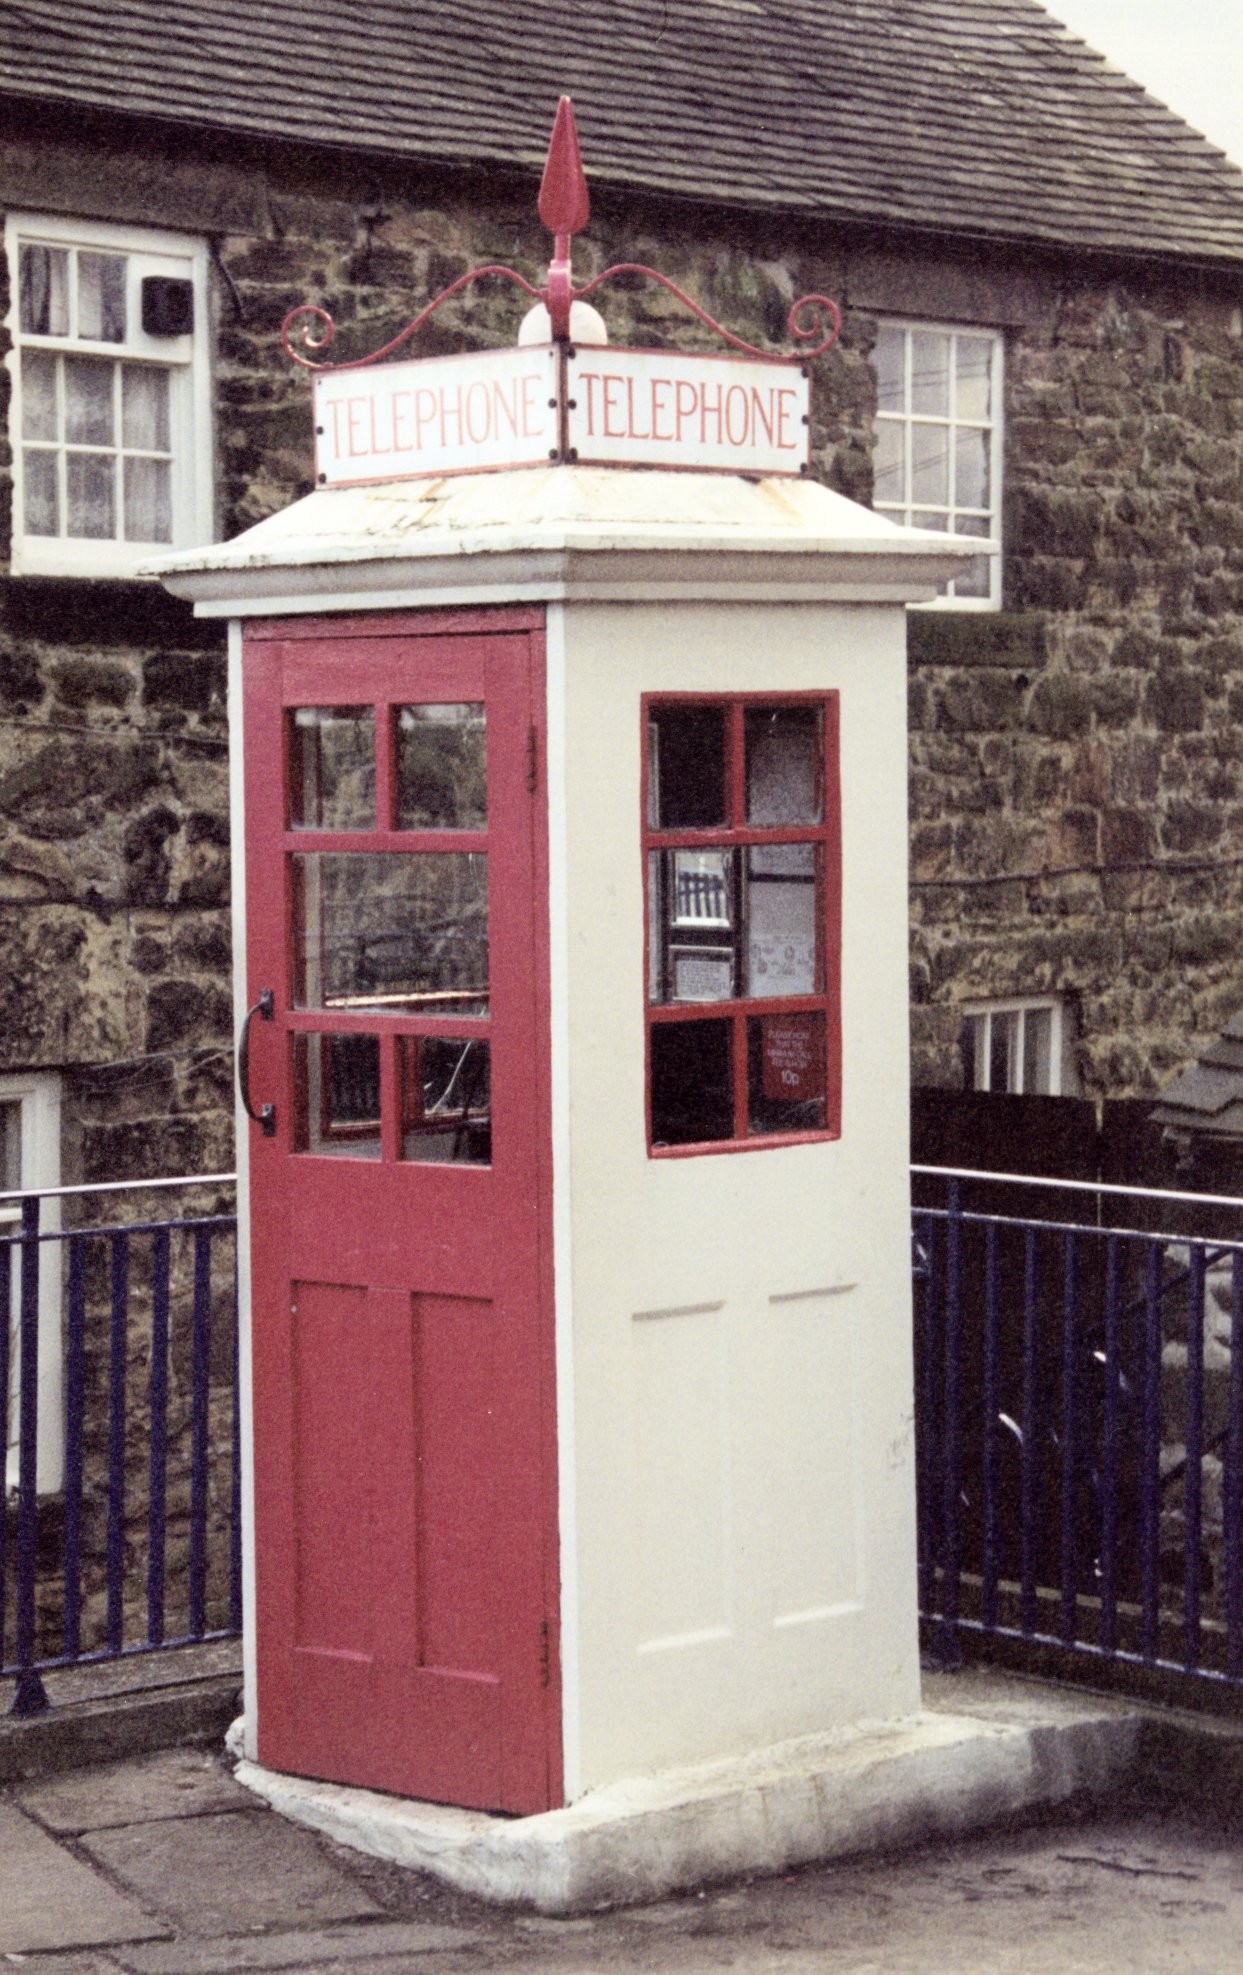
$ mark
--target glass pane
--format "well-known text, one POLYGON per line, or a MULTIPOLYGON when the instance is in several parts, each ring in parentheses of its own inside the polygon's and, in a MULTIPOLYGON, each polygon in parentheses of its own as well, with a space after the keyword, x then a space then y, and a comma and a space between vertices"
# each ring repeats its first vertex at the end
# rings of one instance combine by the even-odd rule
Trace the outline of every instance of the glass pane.
POLYGON ((293 709, 287 714, 289 745, 289 826, 294 829, 369 830, 376 828, 374 713, 371 707, 314 707, 293 709))
POLYGON ((928 331, 912 332, 911 408, 913 412, 948 417, 949 413, 950 339, 949 334, 928 331))
POLYGON ((67 535, 96 539, 113 539, 116 533, 115 520, 114 459, 111 455, 88 454, 70 454, 67 458, 67 535))
POLYGON ((737 853, 731 850, 683 850, 653 853, 649 861, 649 989, 653 1001, 706 1002, 730 999, 737 993, 734 938, 737 886, 737 853))
POLYGON ((70 445, 111 446, 114 442, 113 388, 114 364, 106 359, 75 357, 64 358, 65 404, 65 436, 70 445))
POLYGON ((0 1187, 7 1191, 17 1190, 22 1184, 21 1159, 21 1101, 7 1101, 0 1104, 0 1187))
POLYGON ((913 513, 910 525, 923 529, 928 529, 939 532, 950 532, 950 518, 948 512, 941 510, 931 511, 926 510, 913 513))
POLYGON ((487 858, 470 853, 332 853, 297 854, 293 856, 296 1006, 314 1008, 345 1008, 399 1014, 418 1009, 436 1013, 485 1015, 488 1000, 487 858))
POLYGON ((129 457, 124 460, 124 533, 128 541, 166 543, 172 540, 171 505, 171 469, 169 461, 129 457))
POLYGON ((477 703, 450 703, 400 707, 397 725, 397 827, 401 829, 432 828, 480 829, 486 827, 486 738, 484 706, 477 703))
POLYGON ((26 449, 23 454, 24 480, 23 510, 25 533, 40 536, 55 536, 59 534, 59 510, 57 476, 57 456, 51 453, 26 449))
POLYGON ((949 427, 913 423, 911 429, 911 498, 914 503, 939 505, 947 502, 949 497, 948 463, 949 427))
POLYGON ((956 415, 963 419, 989 420, 992 416, 992 358, 993 346, 990 340, 960 335, 957 340, 956 381, 956 415))
POLYGON ((874 487, 873 498, 876 503, 897 503, 905 499, 905 425, 893 420, 879 420, 876 427, 876 442, 873 460, 874 487))
POLYGON ((125 341, 125 261, 123 257, 78 250, 78 334, 81 339, 115 343, 125 341))
POLYGON ((488 1041, 480 1038, 402 1037, 398 1039, 401 1090, 403 1094, 402 1155, 407 1160, 426 1162, 491 1163, 490 1054, 488 1041))
POLYGON ((977 1089, 982 1068, 978 1047, 983 1018, 979 1016, 967 1016, 964 1020, 960 1034, 960 1048, 964 1089, 969 1091, 977 1089))
POLYGON ((1012 1013, 993 1013, 990 1018, 990 1037, 989 1090, 994 1093, 1012 1093, 1018 1089, 1016 1056, 1017 1046, 1017 1016, 1012 1013))
POLYGON ((56 381, 57 359, 54 355, 33 350, 22 352, 21 368, 22 431, 25 439, 56 440, 58 436, 56 401, 56 381))
POLYGON ((128 448, 149 452, 166 452, 170 450, 169 377, 168 372, 154 368, 127 364, 122 369, 122 424, 123 444, 128 448))
POLYGON ((1023 1091, 1030 1094, 1049 1094, 1052 1089, 1052 1010, 1046 1009, 1027 1011, 1025 1017, 1023 1091))
POLYGON ((822 753, 822 708, 815 706, 747 707, 745 714, 745 739, 748 824, 766 826, 820 822, 823 813, 820 768, 822 753))
POLYGON ((662 705, 651 709, 649 731, 649 823, 657 828, 691 828, 720 826, 726 822, 725 744, 725 709, 720 706, 662 705))
POLYGON ((30 334, 63 336, 68 334, 68 253, 66 249, 23 244, 19 259, 20 324, 22 331, 30 334))
POLYGON ((749 872, 746 939, 747 971, 746 993, 752 997, 802 995, 820 992, 820 958, 817 941, 819 848, 812 845, 755 846, 748 853, 749 872))
POLYGON ((727 1140, 733 1138, 733 1095, 732 1072, 733 1023, 726 1019, 653 1023, 650 1035, 651 1130, 653 1146, 689 1144, 727 1140))
MULTIPOLYGON (((970 561, 954 580, 953 593, 957 596, 977 596, 986 597, 990 595, 991 564, 989 556, 981 556, 970 561)), ((986 538, 990 531, 988 520, 958 517, 954 529, 955 534, 986 538)))
POLYGON ((825 1029, 822 1013, 796 1013, 748 1018, 747 1027, 748 1065, 748 1130, 753 1135, 823 1130, 826 1120, 825 1029))
POLYGON ((899 328, 883 327, 879 331, 874 352, 874 362, 877 378, 879 411, 901 412, 906 409, 904 368, 905 356, 905 332, 899 328))
POLYGON ((986 431, 967 428, 955 432, 955 503, 963 507, 986 508, 990 502, 990 436, 986 431))
POLYGON ((380 1113, 380 1062, 378 1037, 364 1034, 294 1034, 294 1151, 376 1160, 381 1156, 380 1113))

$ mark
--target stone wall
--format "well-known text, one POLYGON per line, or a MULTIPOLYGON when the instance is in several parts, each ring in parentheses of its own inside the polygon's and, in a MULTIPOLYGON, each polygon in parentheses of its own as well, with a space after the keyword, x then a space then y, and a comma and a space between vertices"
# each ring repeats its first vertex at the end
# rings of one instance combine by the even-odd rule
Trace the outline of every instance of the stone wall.
MULTIPOLYGON (((1076 1006, 1081 1088, 1117 1096, 1159 1088, 1243 1000, 1243 790, 1233 722, 1243 708, 1243 276, 1125 270, 947 241, 899 241, 596 193, 593 222, 574 250, 580 279, 616 260, 652 262, 745 337, 784 346, 788 304, 808 290, 834 295, 846 309, 842 341, 816 368, 813 437, 817 472, 852 498, 870 498, 874 385, 867 357, 883 314, 1001 327, 1007 338, 1005 612, 911 614, 913 1060, 917 1082, 955 1084, 962 999, 1057 990, 1076 1006)), ((65 1079, 66 1181, 228 1169, 232 1126, 223 636, 151 586, 7 578, 0 578, 0 1068, 57 1067, 65 1079)), ((337 319, 336 356, 363 355, 393 335, 432 294, 477 263, 502 260, 538 282, 549 253, 529 181, 436 172, 162 132, 14 114, 0 150, 0 205, 188 230, 212 243, 218 533, 229 537, 310 489, 309 383, 280 353, 276 333, 289 308, 315 301, 337 319)), ((511 342, 528 301, 500 282, 456 298, 419 336, 417 355, 511 342)), ((596 297, 616 341, 712 348, 717 344, 663 290, 635 280, 596 297)), ((8 446, 0 447, 0 549, 10 501, 8 446)), ((141 1555, 142 1489, 136 1481, 131 1534, 141 1555)), ((102 1332, 96 1341, 95 1404, 105 1393, 102 1332)))

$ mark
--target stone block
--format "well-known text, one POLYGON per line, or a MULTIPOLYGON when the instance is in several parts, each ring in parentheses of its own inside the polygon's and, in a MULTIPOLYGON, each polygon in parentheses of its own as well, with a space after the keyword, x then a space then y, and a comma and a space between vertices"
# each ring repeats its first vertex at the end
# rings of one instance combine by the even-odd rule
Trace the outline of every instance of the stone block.
POLYGON ((1089 683, 1076 674, 1049 671, 1039 679, 1032 691, 1027 711, 1028 723, 1034 731, 1055 739, 1068 739, 1087 731, 1091 723, 1092 697, 1089 683))

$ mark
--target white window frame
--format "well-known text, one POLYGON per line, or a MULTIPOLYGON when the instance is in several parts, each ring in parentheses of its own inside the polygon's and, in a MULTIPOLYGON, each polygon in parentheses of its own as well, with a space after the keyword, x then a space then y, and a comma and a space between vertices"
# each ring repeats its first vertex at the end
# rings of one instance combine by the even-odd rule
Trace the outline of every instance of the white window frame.
POLYGON ((1032 1095, 1073 1095, 1075 1090, 1071 1027, 1066 1002, 1059 996, 1006 997, 962 1004, 960 1011, 964 1023, 971 1021, 978 1024, 975 1048, 975 1080, 971 1088, 982 1093, 991 1092, 992 1018, 1018 1016, 1017 1037, 1005 1094, 1024 1094, 1023 1086, 1026 1046, 1026 1016, 1047 1010, 1051 1015, 1049 1065, 1050 1082, 1047 1091, 1025 1093, 1032 1095))
MULTIPOLYGON (((876 425, 901 424, 904 429, 903 500, 898 503, 873 499, 874 510, 905 526, 930 526, 926 509, 912 501, 912 424, 943 424, 951 438, 959 424, 979 430, 986 421, 958 418, 955 397, 957 367, 954 358, 957 337, 988 341, 993 353, 989 462, 990 503, 987 510, 960 508, 954 499, 954 445, 949 445, 948 500, 936 507, 949 512, 951 524, 960 513, 986 522, 988 537, 1001 542, 1005 360, 1004 338, 1000 332, 983 325, 886 317, 879 319, 878 329, 904 333, 903 411, 876 411, 876 425), (926 332, 951 337, 950 408, 946 418, 912 410, 912 335, 926 332)), ((997 611, 1002 605, 1002 557, 1000 547, 988 557, 989 587, 987 596, 957 595, 952 581, 947 584, 946 593, 922 608, 997 611)))
MULTIPOLYGON (((213 532, 212 420, 207 245, 200 239, 171 232, 26 213, 6 216, 5 239, 11 299, 7 324, 12 344, 5 361, 11 380, 10 435, 14 481, 11 565, 13 573, 100 577, 134 577, 142 564, 166 549, 210 542, 213 532), (21 392, 21 350, 28 347, 56 353, 81 354, 124 362, 147 362, 170 373, 172 539, 168 544, 26 534, 21 392), (126 343, 91 342, 74 336, 38 336, 22 332, 20 321, 19 247, 22 243, 128 255, 126 343), (148 273, 190 280, 193 294, 194 324, 191 335, 149 337, 141 328, 140 283, 148 273)), ((117 489, 118 527, 123 506, 117 489)))
MULTIPOLYGON (((64 1485, 64 1434, 61 1242, 54 1240, 40 1242, 37 1440, 37 1492, 42 1495, 58 1492, 64 1485)), ((0 1102, 20 1105, 20 1186, 31 1191, 59 1187, 61 1166, 61 1082, 57 1074, 29 1072, 0 1076, 0 1102)), ((10 1250, 10 1284, 8 1312, 10 1331, 9 1390, 6 1409, 6 1489, 15 1490, 18 1484, 18 1395, 20 1388, 20 1301, 21 1249, 16 1243, 10 1250)), ((0 1234, 21 1232, 21 1201, 0 1197, 0 1234)), ((41 1200, 40 1230, 53 1233, 60 1229, 60 1199, 55 1193, 41 1200)))

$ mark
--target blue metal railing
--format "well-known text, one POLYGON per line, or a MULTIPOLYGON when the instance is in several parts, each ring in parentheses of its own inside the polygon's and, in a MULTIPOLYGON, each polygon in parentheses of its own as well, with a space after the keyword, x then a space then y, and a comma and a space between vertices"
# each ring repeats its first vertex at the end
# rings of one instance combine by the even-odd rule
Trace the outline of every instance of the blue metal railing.
POLYGON ((1161 1670, 1195 1683, 1243 1683, 1243 1202, 1205 1196, 915 1167, 919 1198, 913 1212, 917 1377, 917 1459, 920 1610, 939 1661, 957 1665, 970 1635, 1006 1640, 1102 1662, 1161 1670), (1034 1184, 1055 1212, 1026 1217, 1020 1188, 1034 1184))
MULTIPOLYGON (((0 1237, 0 1276, 15 1280, 13 1322, 0 1315, 0 1395, 7 1395, 10 1482, 0 1523, 0 1675, 15 1678, 12 1714, 33 1715, 49 1706, 42 1674, 51 1669, 233 1636, 241 1630, 240 1442, 235 1215, 223 1212, 62 1227, 42 1225, 47 1192, 0 1197, 21 1214, 0 1237), (40 1493, 40 1376, 40 1328, 48 1323, 48 1303, 39 1295, 51 1272, 63 1295, 63 1485, 40 1493), (14 1414, 17 1480, 11 1487, 14 1414)), ((232 1174, 141 1185, 143 1193, 166 1186, 231 1187, 232 1174)), ((140 1190, 118 1187, 55 1189, 56 1199, 140 1190)))

